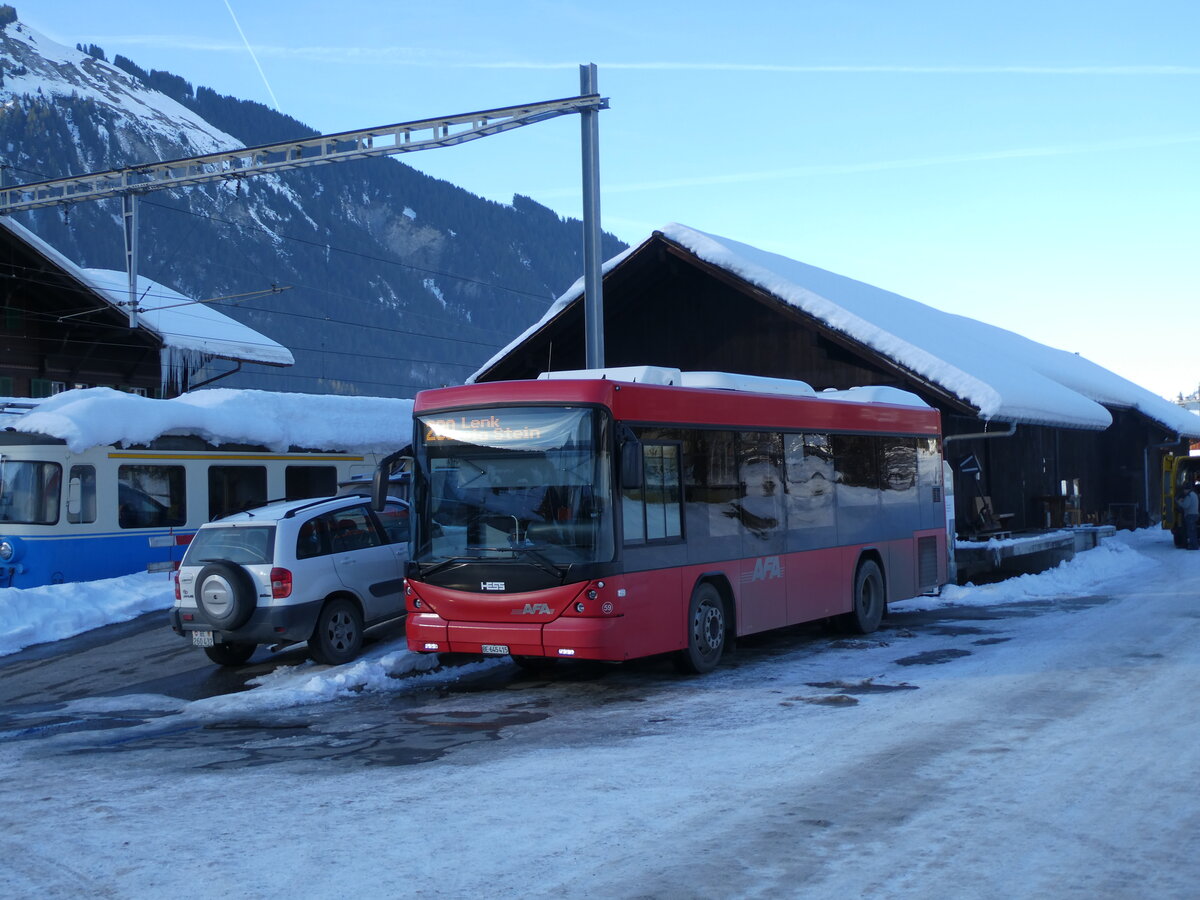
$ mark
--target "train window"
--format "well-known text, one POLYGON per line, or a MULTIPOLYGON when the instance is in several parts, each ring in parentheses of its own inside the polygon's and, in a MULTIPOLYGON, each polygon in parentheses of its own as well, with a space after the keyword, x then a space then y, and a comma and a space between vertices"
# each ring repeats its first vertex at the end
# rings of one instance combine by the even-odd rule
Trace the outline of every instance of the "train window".
POLYGON ((123 465, 118 468, 118 524, 122 528, 170 527, 184 525, 186 520, 185 468, 177 465, 123 465))
POLYGON ((221 466, 213 465, 208 471, 209 505, 208 515, 211 521, 235 512, 263 505, 267 499, 267 471, 265 466, 221 466))
POLYGON ((55 463, 35 461, 17 461, 0 458, 0 522, 35 524, 55 524, 58 520, 61 486, 61 467, 55 463))
POLYGON ((331 496, 337 495, 337 469, 333 466, 287 466, 285 474, 285 494, 288 499, 300 499, 331 496))
POLYGON ((96 478, 94 465, 73 465, 70 470, 68 496, 67 518, 69 523, 80 524, 93 523, 96 519, 96 478))

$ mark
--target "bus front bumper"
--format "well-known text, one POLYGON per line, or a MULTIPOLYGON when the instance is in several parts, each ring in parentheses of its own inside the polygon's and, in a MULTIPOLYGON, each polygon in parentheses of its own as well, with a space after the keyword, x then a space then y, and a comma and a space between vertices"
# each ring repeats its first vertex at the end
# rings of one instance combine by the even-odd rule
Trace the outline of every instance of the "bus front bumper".
POLYGON ((406 626, 408 648, 415 652, 430 652, 569 658, 609 661, 624 661, 627 657, 621 639, 622 617, 587 618, 563 617, 545 624, 526 624, 450 622, 435 614, 409 611, 406 626))

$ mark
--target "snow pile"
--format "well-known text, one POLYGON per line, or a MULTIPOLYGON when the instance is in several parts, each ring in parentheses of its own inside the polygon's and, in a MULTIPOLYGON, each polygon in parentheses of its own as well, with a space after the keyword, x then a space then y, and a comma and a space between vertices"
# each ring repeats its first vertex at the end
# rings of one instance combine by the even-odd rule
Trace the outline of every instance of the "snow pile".
POLYGON ((203 389, 169 400, 150 399, 105 388, 66 391, 39 403, 38 407, 9 427, 22 432, 43 434, 64 440, 72 451, 79 452, 93 446, 143 444, 166 434, 194 434, 216 445, 235 443, 260 445, 281 453, 293 447, 320 450, 388 454, 410 444, 413 400, 373 397, 352 397, 228 389, 203 389))
POLYGON ((295 666, 280 667, 247 683, 256 690, 205 698, 188 704, 186 711, 189 716, 207 719, 319 704, 364 692, 384 693, 402 690, 412 686, 402 676, 420 673, 428 673, 420 680, 423 687, 436 683, 453 681, 486 669, 509 664, 507 659, 491 659, 434 672, 440 665, 438 654, 420 654, 396 648, 397 641, 381 647, 348 664, 331 668, 308 661, 295 666))
POLYGON ((1075 597, 1085 595, 1117 577, 1156 567, 1161 564, 1138 550, 1139 546, 1171 542, 1170 534, 1159 529, 1144 529, 1137 532, 1119 532, 1114 536, 1105 538, 1098 547, 1081 553, 1051 569, 1035 574, 1028 574, 985 585, 945 586, 939 597, 917 597, 889 604, 889 608, 899 611, 911 611, 950 606, 993 606, 1058 597, 1075 597))
POLYGON ((169 608, 174 600, 173 577, 157 573, 140 573, 134 575, 83 583, 51 585, 24 589, 10 588, 0 589, 0 656, 10 654, 35 644, 59 640, 109 624, 130 620, 144 613, 169 608))

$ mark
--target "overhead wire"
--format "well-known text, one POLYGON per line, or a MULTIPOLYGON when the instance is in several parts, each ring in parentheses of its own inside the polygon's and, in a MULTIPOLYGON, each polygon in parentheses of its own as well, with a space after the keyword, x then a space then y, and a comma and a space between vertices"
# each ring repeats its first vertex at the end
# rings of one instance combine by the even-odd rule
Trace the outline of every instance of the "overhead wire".
MULTIPOLYGON (((554 300, 543 295, 486 281, 383 257, 322 242, 315 241, 276 231, 269 232, 282 239, 387 265, 392 265, 423 274, 436 276, 518 295, 535 301, 548 307, 554 300)), ((484 347, 494 351, 503 346, 505 342, 471 340, 460 335, 448 336, 387 327, 369 323, 335 319, 327 315, 322 316, 250 306, 238 303, 238 309, 274 315, 285 315, 349 327, 366 328, 376 331, 484 347)), ((327 354, 351 355, 361 358, 446 366, 473 369, 476 364, 458 363, 446 360, 428 360, 411 357, 396 357, 362 353, 357 351, 342 351, 325 348, 312 348, 292 347, 297 351, 327 354)), ((262 233, 267 233, 267 229, 259 223, 241 223, 209 213, 202 213, 148 200, 143 197, 139 202, 170 212, 186 214, 199 220, 206 219, 242 230, 249 224, 262 233)), ((308 290, 329 296, 356 300, 361 298, 309 285, 301 285, 308 290)), ((206 300, 194 300, 164 308, 176 308, 196 304, 230 305, 219 302, 231 298, 213 298, 206 300)), ((270 377, 287 377, 325 381, 330 379, 319 376, 307 376, 292 372, 286 373, 271 373, 270 377)), ((9 164, 6 169, 45 179, 51 176, 9 164)), ((422 387, 418 385, 393 385, 387 382, 375 382, 355 379, 356 383, 401 387, 422 387)), ((175 254, 198 225, 198 220, 184 237, 177 241, 171 255, 175 254)), ((235 240, 234 245, 249 265, 254 264, 235 240)), ((141 295, 168 298, 174 295, 156 294, 148 290, 141 295)), ((114 342, 108 342, 109 346, 130 347, 114 342)), ((432 318, 419 313, 406 313, 424 318, 432 318)), ((479 326, 467 325, 475 330, 486 331, 479 326)), ((43 282, 61 287, 66 287, 57 282, 43 282)), ((116 327, 91 323, 93 327, 116 327)), ((235 271, 239 269, 226 265, 221 267, 235 271)), ((175 315, 187 315, 187 312, 177 311, 175 315)), ((10 265, 9 268, 33 268, 10 265)), ((278 287, 273 285, 272 292, 278 292, 278 287)), ((249 295, 262 292, 248 292, 249 295)), ((85 311, 71 315, 80 315, 85 311)))
MULTIPOLYGON (((240 309, 313 320, 349 327, 364 328, 387 333, 489 347, 495 349, 504 346, 503 342, 478 341, 457 336, 448 336, 391 327, 364 322, 341 319, 326 315, 309 314, 247 305, 239 302, 236 306, 240 309)), ((52 280, 27 277, 23 279, 29 283, 57 287, 65 291, 71 290, 83 295, 90 293, 86 289, 67 286, 52 280)), ((44 319, 53 320, 77 316, 83 313, 104 311, 97 309, 83 309, 62 315, 26 311, 30 315, 44 319)), ((351 295, 314 287, 305 287, 308 290, 343 299, 356 299, 351 295)), ((32 267, 9 263, 5 267, 12 269, 23 269, 36 272, 41 270, 32 267)), ((173 295, 152 291, 144 296, 167 299, 173 295)), ((207 304, 213 301, 196 300, 178 306, 207 304)), ((161 306, 146 311, 154 313, 161 306)), ((249 292, 254 293, 272 292, 266 289, 262 292, 249 292)))

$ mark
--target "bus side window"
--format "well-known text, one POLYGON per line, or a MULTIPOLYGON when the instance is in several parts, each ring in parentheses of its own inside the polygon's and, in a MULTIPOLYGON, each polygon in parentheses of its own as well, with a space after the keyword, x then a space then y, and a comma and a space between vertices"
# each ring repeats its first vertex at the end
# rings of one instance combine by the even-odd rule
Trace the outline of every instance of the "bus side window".
POLYGON ((625 543, 679 539, 682 535, 682 503, 680 445, 676 443, 642 443, 643 478, 641 487, 623 487, 623 514, 625 543))
POLYGON ((917 452, 916 439, 909 437, 886 437, 881 440, 881 487, 884 491, 897 492, 907 492, 916 485, 917 469, 917 452))
POLYGON ((67 516, 68 522, 75 524, 93 523, 96 519, 96 479, 94 465, 73 465, 70 470, 68 490, 68 505, 67 516))
POLYGON ((643 543, 645 539, 645 491, 643 486, 636 487, 622 487, 622 494, 623 530, 625 543, 643 543))

